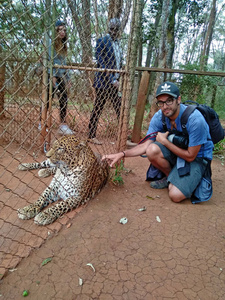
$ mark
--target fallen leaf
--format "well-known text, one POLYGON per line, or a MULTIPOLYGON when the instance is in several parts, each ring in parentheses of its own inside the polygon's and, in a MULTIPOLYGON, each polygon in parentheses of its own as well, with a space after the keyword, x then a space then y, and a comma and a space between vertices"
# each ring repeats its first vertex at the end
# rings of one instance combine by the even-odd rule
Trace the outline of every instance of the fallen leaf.
POLYGON ((154 200, 154 198, 150 196, 146 195, 148 196, 145 197, 151 200, 154 200))
POLYGON ((93 270, 95 273, 95 269, 94 266, 90 263, 88 263, 87 266, 90 266, 93 270))
POLYGON ((157 222, 161 222, 161 220, 159 216, 156 216, 156 218, 157 222))
POLYGON ((129 220, 125 217, 124 217, 120 219, 120 223, 122 224, 126 224, 128 221, 129 220))
POLYGON ((22 297, 25 297, 29 295, 29 291, 28 290, 24 290, 22 295, 24 296, 22 297))
POLYGON ((9 269, 10 272, 13 272, 17 270, 17 268, 12 268, 14 269, 9 269))
POLYGON ((70 228, 72 224, 70 222, 67 226, 67 228, 70 228))
POLYGON ((50 258, 46 258, 42 263, 42 266, 46 265, 47 263, 51 262, 52 258, 53 257, 48 257, 50 258))
POLYGON ((141 212, 142 211, 146 211, 146 207, 143 207, 137 210, 141 212))

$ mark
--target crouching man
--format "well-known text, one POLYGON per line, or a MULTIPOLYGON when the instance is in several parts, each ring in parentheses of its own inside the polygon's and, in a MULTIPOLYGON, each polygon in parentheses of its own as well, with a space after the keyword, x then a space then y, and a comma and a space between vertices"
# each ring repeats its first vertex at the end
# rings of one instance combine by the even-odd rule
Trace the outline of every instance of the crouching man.
POLYGON ((157 189, 168 188, 169 196, 172 201, 176 202, 180 202, 185 199, 191 197, 201 182, 206 169, 210 170, 210 166, 214 146, 209 131, 209 127, 202 114, 196 109, 189 117, 186 126, 188 137, 187 147, 184 149, 174 144, 168 136, 171 131, 182 133, 181 117, 186 108, 185 104, 181 104, 181 98, 179 90, 177 86, 170 82, 165 82, 158 87, 156 94, 156 105, 161 109, 155 113, 150 122, 147 135, 146 140, 133 148, 125 151, 114 154, 110 154, 104 155, 102 159, 107 161, 111 167, 119 160, 124 157, 133 157, 142 155, 146 155, 148 159, 154 167, 161 171, 164 177, 159 180, 150 182, 150 186, 157 189), (165 133, 165 126, 168 128, 165 133), (165 124, 163 126, 163 120, 165 124))

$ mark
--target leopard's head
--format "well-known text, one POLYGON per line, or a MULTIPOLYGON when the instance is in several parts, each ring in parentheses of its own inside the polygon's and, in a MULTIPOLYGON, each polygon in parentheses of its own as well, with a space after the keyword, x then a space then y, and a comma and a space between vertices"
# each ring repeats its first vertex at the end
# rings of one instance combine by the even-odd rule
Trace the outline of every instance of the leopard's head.
POLYGON ((52 147, 46 154, 47 158, 49 158, 52 163, 58 165, 62 165, 73 166, 79 164, 80 160, 82 160, 83 154, 86 153, 92 153, 92 151, 89 146, 87 142, 80 139, 72 135, 73 136, 65 136, 54 142, 52 147))

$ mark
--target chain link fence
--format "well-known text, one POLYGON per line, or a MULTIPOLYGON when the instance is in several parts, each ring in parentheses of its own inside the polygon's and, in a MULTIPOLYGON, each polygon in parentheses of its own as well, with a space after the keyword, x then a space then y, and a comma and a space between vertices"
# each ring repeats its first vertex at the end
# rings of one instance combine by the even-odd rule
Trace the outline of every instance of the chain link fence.
POLYGON ((50 225, 41 228, 33 223, 33 220, 23 221, 18 219, 17 212, 18 208, 34 202, 50 182, 51 178, 39 178, 36 172, 21 172, 17 168, 20 163, 27 162, 39 162, 45 159, 45 153, 56 139, 63 135, 72 133, 83 139, 89 139, 93 151, 101 153, 108 153, 123 149, 125 145, 127 134, 127 121, 129 113, 129 96, 130 92, 128 74, 124 66, 128 64, 127 57, 130 33, 130 25, 132 6, 132 1, 72 1, 68 0, 54 1, 14 1, 1 1, 0 8, 1 13, 0 72, 0 172, 1 180, 0 185, 1 191, 0 210, 0 273, 2 277, 7 270, 14 269, 22 257, 28 256, 31 250, 41 245, 46 239, 57 231, 73 217, 75 212, 68 213, 65 217, 50 225), (113 17, 121 20, 119 43, 116 36, 112 43, 109 29, 116 35, 117 28, 108 28, 109 21, 113 17), (105 64, 107 58, 109 62, 105 64))

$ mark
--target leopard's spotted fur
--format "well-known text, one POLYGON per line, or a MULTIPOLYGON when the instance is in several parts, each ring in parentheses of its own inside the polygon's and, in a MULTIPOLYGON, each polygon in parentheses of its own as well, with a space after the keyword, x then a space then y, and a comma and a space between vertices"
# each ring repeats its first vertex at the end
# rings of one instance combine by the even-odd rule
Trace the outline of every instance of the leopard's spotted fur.
MULTIPOLYGON (((95 155, 89 146, 87 141, 83 141, 73 136, 65 136, 54 142, 53 146, 46 155, 52 166, 56 166, 56 172, 50 184, 35 203, 22 208, 18 209, 18 216, 22 219, 29 219, 35 217, 34 220, 35 224, 44 225, 49 224, 53 222, 59 217, 70 210, 75 208, 85 203, 101 190, 107 181, 109 173, 109 168, 106 162, 102 162, 100 157, 95 155), (44 210, 42 209, 51 203, 56 201, 61 200, 44 210)), ((26 164, 26 169, 30 169, 38 166, 38 164, 26 164)), ((39 164, 39 166, 43 168, 43 164, 39 164)))
POLYGON ((39 163, 38 162, 28 163, 23 163, 18 166, 18 169, 23 171, 27 170, 40 169, 38 173, 39 176, 42 177, 47 177, 56 173, 57 166, 54 164, 48 159, 44 161, 39 163))

